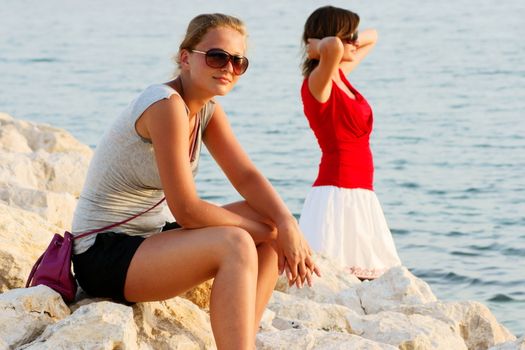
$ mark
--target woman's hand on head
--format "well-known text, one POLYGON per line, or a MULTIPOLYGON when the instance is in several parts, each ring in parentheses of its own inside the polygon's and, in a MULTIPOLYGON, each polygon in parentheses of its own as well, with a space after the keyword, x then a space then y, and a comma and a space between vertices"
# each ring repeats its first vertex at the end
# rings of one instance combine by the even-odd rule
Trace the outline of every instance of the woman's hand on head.
POLYGON ((308 86, 310 91, 316 100, 322 103, 327 101, 331 93, 333 79, 338 73, 339 66, 345 50, 343 43, 338 37, 332 36, 324 37, 315 44, 319 53, 319 62, 315 68, 311 72, 308 77, 308 86))
POLYGON ((277 240, 279 259, 278 265, 280 274, 286 272, 290 287, 294 283, 300 288, 306 282, 310 287, 312 284, 312 278, 314 274, 320 277, 320 272, 314 261, 311 250, 300 230, 299 225, 293 217, 288 220, 277 225, 277 229, 278 233, 277 240))
POLYGON ((320 57, 319 47, 320 39, 309 38, 307 41, 308 41, 306 45, 306 53, 308 58, 311 59, 319 59, 320 57))
POLYGON ((328 55, 332 56, 333 55, 338 56, 342 55, 342 52, 344 48, 341 39, 335 36, 329 36, 321 39, 309 38, 306 47, 306 52, 309 59, 315 59, 320 60, 322 55, 328 56, 328 55))
POLYGON ((378 34, 377 30, 373 29, 366 29, 364 30, 359 32, 359 37, 357 47, 359 49, 369 45, 375 45, 378 39, 378 34))

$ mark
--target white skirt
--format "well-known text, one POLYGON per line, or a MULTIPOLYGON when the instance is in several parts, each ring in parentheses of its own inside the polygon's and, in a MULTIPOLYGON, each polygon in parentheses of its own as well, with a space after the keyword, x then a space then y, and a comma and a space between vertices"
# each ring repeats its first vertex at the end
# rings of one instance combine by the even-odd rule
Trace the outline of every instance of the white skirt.
POLYGON ((348 270, 352 274, 360 278, 377 278, 391 267, 401 265, 392 237, 376 194, 372 191, 364 189, 349 189, 332 186, 316 186, 311 189, 305 201, 299 222, 302 230, 311 247, 314 251, 325 255, 348 270))

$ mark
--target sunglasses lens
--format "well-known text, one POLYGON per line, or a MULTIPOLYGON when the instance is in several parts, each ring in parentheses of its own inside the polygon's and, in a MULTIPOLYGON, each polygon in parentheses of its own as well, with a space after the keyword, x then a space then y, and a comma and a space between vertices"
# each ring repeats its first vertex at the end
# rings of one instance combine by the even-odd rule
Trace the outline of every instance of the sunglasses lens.
POLYGON ((249 64, 248 59, 244 57, 234 56, 233 57, 232 61, 233 63, 233 69, 235 74, 240 75, 244 73, 247 69, 249 64))
POLYGON ((355 44, 357 42, 358 38, 358 33, 357 31, 353 33, 348 37, 344 39, 342 39, 342 41, 348 44, 355 44))
POLYGON ((230 56, 229 54, 223 51, 217 50, 211 50, 206 53, 206 62, 210 67, 215 68, 222 68, 226 66, 228 64, 230 56))

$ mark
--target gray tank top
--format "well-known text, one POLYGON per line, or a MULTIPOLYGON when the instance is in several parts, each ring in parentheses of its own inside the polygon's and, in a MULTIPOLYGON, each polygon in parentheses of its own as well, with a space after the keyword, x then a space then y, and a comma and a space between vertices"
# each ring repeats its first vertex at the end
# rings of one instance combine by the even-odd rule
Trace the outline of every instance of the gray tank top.
MULTIPOLYGON (((164 196, 152 144, 138 135, 134 124, 147 108, 157 101, 168 98, 178 92, 165 84, 157 84, 148 87, 135 99, 134 99, 106 132, 97 146, 89 167, 86 179, 74 215, 72 227, 73 235, 107 226, 124 220, 153 206, 164 196)), ((121 232, 131 235, 147 236, 160 232, 167 219, 163 214, 166 204, 164 203, 156 208, 125 224, 110 230, 114 232, 121 232)), ((214 110, 214 101, 209 101, 197 115, 200 120, 200 126, 195 145, 194 156, 191 165, 193 177, 197 172, 202 142, 202 136, 214 110)), ((79 254, 85 251, 94 243, 96 234, 75 240, 74 253, 79 254)))

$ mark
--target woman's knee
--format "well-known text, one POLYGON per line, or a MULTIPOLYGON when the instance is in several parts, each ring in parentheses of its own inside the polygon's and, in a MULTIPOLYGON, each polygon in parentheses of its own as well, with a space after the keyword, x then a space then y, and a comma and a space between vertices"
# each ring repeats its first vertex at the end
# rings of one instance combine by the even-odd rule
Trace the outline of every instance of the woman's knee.
POLYGON ((276 241, 278 234, 277 228, 272 224, 264 223, 268 228, 268 229, 264 234, 260 234, 258 237, 259 239, 259 243, 267 243, 271 242, 276 241))
POLYGON ((258 257, 259 261, 264 264, 275 264, 277 267, 278 256, 276 244, 273 242, 264 242, 258 245, 257 244, 257 249, 258 257))
POLYGON ((257 250, 254 241, 248 232, 243 229, 236 227, 222 227, 220 232, 221 238, 220 242, 221 246, 221 251, 225 260, 232 260, 240 264, 247 264, 248 266, 257 265, 257 250))

